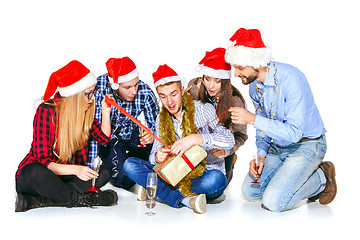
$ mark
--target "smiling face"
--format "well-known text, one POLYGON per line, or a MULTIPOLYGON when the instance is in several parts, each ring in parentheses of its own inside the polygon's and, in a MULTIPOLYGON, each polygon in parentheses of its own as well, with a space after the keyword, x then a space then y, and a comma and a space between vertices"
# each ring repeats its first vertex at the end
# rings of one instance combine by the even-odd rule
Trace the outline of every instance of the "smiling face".
POLYGON ((119 95, 123 100, 128 101, 132 101, 136 95, 137 93, 139 81, 139 78, 137 77, 129 81, 123 83, 119 83, 119 88, 116 90, 119 95))
POLYGON ((184 92, 184 88, 181 86, 181 82, 171 82, 173 83, 158 86, 156 89, 161 101, 162 105, 173 115, 174 115, 177 120, 180 120, 181 114, 183 96, 184 92))
POLYGON ((206 89, 211 97, 220 97, 221 85, 221 79, 219 78, 215 78, 204 75, 203 80, 204 85, 206 89))
POLYGON ((248 66, 244 67, 235 65, 234 67, 235 69, 234 76, 237 77, 241 78, 243 84, 246 85, 250 84, 251 83, 257 79, 259 75, 259 70, 255 69, 252 67, 248 66))

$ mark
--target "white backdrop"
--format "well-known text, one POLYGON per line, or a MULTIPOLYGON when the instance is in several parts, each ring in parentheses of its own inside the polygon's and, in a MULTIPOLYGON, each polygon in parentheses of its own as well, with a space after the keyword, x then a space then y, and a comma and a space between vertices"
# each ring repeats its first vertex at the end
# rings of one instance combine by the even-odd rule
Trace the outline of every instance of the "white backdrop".
MULTIPOLYGON (((339 187, 338 200, 348 207, 348 202, 360 195, 352 188, 359 165, 359 158, 356 151, 359 132, 357 123, 359 104, 356 91, 360 88, 357 57, 360 53, 359 46, 360 41, 358 7, 357 1, 315 1, 311 0, 293 1, 225 1, 156 1, 106 1, 77 1, 73 0, 51 1, 13 1, 0 2, 0 30, 1 114, 2 142, 0 146, 2 157, 1 185, 5 192, 1 194, 1 211, 13 215, 14 197, 14 174, 18 164, 28 152, 32 137, 32 122, 35 111, 33 101, 43 95, 50 74, 74 59, 79 60, 98 76, 106 72, 105 63, 108 58, 128 56, 133 60, 139 69, 141 79, 152 86, 152 74, 160 64, 167 64, 188 81, 199 74, 194 69, 207 50, 211 50, 217 47, 226 47, 228 40, 238 28, 257 28, 261 31, 264 43, 272 48, 274 60, 291 64, 297 67, 305 73, 312 88, 314 96, 327 130, 328 150, 325 159, 335 162, 339 187)), ((249 127, 249 139, 243 148, 241 155, 248 161, 254 149, 254 129, 249 127)), ((250 110, 254 111, 249 99, 247 86, 242 86, 239 79, 233 78, 232 83, 240 89, 247 101, 250 110)))

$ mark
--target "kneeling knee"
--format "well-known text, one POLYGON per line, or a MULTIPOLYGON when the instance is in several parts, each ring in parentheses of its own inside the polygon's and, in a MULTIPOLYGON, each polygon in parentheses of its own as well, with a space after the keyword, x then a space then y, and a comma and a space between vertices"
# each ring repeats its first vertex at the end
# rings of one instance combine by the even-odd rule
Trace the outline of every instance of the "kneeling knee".
POLYGON ((264 194, 262 201, 263 206, 267 209, 273 212, 281 212, 286 210, 286 204, 284 204, 281 197, 276 196, 269 194, 264 194))
POLYGON ((242 186, 242 193, 245 199, 249 200, 250 201, 260 199, 262 196, 262 191, 260 189, 260 185, 258 184, 254 184, 250 185, 245 182, 244 182, 242 186))

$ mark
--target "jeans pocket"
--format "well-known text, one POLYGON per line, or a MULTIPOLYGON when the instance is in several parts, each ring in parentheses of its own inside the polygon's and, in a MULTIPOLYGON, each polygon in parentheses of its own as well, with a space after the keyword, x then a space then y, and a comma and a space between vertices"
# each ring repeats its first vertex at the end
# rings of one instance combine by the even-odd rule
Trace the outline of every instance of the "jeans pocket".
POLYGON ((326 141, 325 139, 320 139, 322 140, 317 141, 316 146, 316 156, 320 158, 322 160, 324 157, 327 150, 327 146, 326 141))

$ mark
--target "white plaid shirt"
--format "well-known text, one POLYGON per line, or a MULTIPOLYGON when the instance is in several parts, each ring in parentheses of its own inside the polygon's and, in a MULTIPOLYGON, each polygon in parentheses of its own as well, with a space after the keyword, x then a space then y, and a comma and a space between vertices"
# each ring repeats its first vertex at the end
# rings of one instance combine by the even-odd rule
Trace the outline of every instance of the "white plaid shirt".
MULTIPOLYGON (((225 174, 225 167, 224 158, 218 158, 208 152, 213 149, 231 149, 235 145, 235 141, 233 133, 228 129, 223 126, 218 125, 218 119, 212 122, 211 121, 217 118, 216 111, 213 105, 209 103, 204 104, 199 101, 194 101, 195 105, 195 123, 198 129, 200 129, 206 125, 208 125, 198 133, 203 137, 203 144, 201 145, 208 154, 206 158, 207 162, 207 170, 215 169, 219 170, 225 174)), ((153 145, 149 158, 150 163, 155 164, 155 154, 158 152, 159 148, 163 147, 161 143, 155 139, 153 145)), ((172 117, 175 130, 176 131, 180 128, 181 122, 172 117)), ((156 136, 159 136, 159 116, 156 121, 156 127, 155 132, 156 136)), ((179 139, 179 135, 177 133, 175 138, 179 139)))

